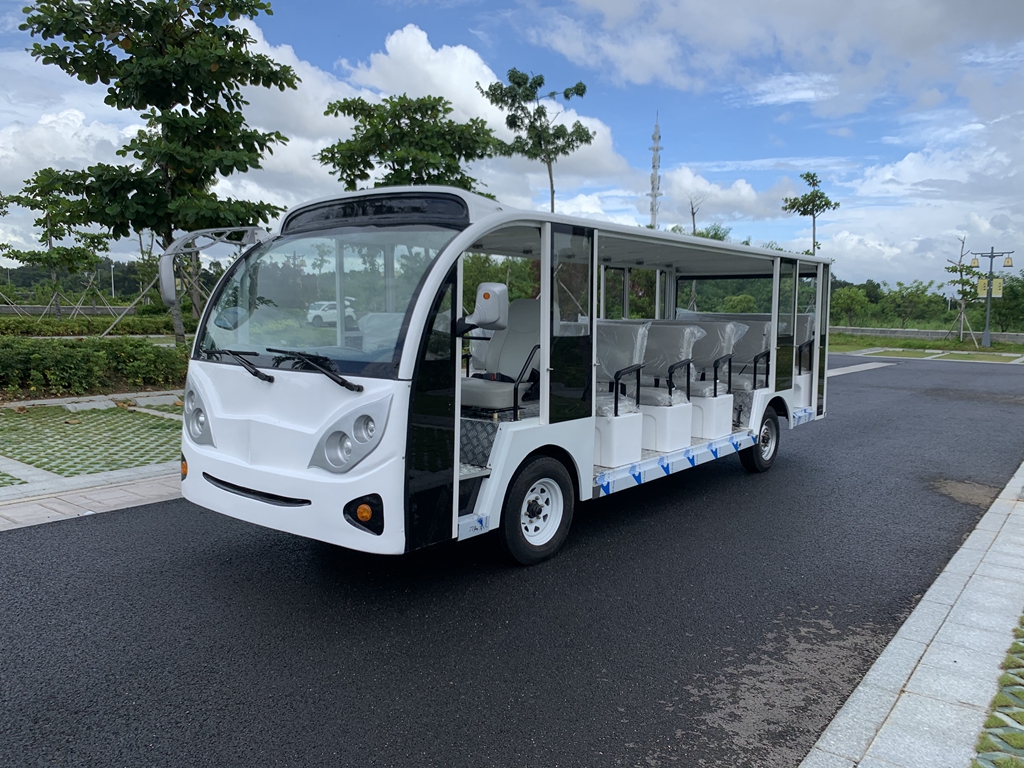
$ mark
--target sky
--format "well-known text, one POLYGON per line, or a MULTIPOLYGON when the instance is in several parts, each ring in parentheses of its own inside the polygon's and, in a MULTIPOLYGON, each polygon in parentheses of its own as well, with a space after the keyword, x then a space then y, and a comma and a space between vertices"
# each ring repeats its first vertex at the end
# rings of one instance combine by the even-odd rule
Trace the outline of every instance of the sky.
MULTIPOLYGON (((782 198, 806 192, 800 173, 813 171, 839 209, 818 219, 819 254, 835 259, 834 275, 847 281, 944 281, 947 259, 959 256, 962 237, 970 251, 1012 251, 1024 267, 1024 4, 1019 0, 772 0, 637 0, 570 0, 550 4, 524 0, 276 0, 273 15, 246 22, 259 50, 294 68, 302 81, 297 91, 247 90, 249 124, 283 132, 291 141, 265 160, 263 169, 220 181, 218 193, 290 206, 342 190, 340 183, 312 158, 316 151, 351 134, 352 121, 323 115, 327 102, 356 95, 374 101, 393 94, 439 95, 452 102, 454 120, 483 117, 500 137, 510 138, 501 113, 476 91, 514 68, 544 76, 551 91, 584 81, 587 96, 570 101, 560 119, 581 121, 597 133, 592 145, 558 161, 554 170, 557 212, 636 225, 650 222, 651 137, 657 116, 662 137, 659 227, 691 224, 690 197, 701 199, 696 226, 718 223, 731 228, 733 240, 774 241, 794 252, 811 247, 810 219, 782 212, 782 198)), ((0 192, 17 193, 23 180, 42 167, 81 168, 97 162, 120 162, 115 151, 142 126, 139 116, 104 106, 105 86, 83 84, 25 53, 32 39, 18 29, 25 0, 0 0, 0 192)), ((530 209, 548 206, 547 170, 539 162, 502 158, 476 162, 470 171, 504 204, 530 209)), ((0 241, 31 248, 32 218, 14 209, 0 224, 0 241)), ((131 258, 132 243, 116 246, 117 258, 131 258)))

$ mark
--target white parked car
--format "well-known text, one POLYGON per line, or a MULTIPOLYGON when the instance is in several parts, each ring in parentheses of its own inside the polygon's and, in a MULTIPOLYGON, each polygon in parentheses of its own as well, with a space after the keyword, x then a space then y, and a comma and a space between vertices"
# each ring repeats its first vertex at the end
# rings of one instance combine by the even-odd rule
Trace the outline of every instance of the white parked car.
MULTIPOLYGON (((311 304, 308 309, 307 322, 316 327, 321 327, 325 325, 336 325, 338 318, 337 301, 322 301, 311 304)), ((346 297, 345 306, 345 318, 349 321, 348 325, 354 324, 356 319, 355 311, 351 306, 352 301, 351 297, 346 297)))

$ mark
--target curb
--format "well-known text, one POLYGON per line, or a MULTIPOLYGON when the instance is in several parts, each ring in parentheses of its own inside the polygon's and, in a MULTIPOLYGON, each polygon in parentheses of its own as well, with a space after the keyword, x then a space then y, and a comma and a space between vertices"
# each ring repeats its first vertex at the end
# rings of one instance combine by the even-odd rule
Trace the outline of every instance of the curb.
POLYGON ((12 408, 41 406, 62 405, 82 403, 112 402, 164 395, 175 395, 180 397, 184 395, 184 389, 174 389, 172 390, 165 390, 142 392, 116 393, 101 395, 61 398, 52 398, 32 400, 23 400, 0 403, 0 408, 12 408))

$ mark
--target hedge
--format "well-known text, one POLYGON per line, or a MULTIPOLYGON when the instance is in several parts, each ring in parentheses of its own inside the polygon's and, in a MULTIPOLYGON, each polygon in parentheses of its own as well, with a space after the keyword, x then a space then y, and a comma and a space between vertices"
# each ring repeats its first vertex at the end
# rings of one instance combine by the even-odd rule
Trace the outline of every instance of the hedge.
MULTIPOLYGON (((97 335, 104 332, 115 319, 109 316, 78 316, 61 320, 48 316, 41 319, 15 315, 1 315, 0 320, 0 336, 82 336, 97 335)), ((111 335, 164 335, 173 334, 173 327, 170 315, 156 316, 126 316, 111 330, 111 335)), ((194 333, 199 322, 190 316, 184 316, 183 321, 186 332, 194 333)))
POLYGON ((0 390, 8 398, 80 395, 117 391, 130 391, 148 387, 181 388, 187 372, 189 351, 187 347, 167 347, 154 345, 147 340, 130 338, 40 339, 12 337, 0 337, 0 390))

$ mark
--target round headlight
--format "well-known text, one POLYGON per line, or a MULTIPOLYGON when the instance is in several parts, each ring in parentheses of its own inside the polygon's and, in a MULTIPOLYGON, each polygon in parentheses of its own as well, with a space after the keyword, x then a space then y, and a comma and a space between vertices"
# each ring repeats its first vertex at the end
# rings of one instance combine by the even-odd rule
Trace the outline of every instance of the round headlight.
POLYGON ((202 409, 196 408, 192 412, 188 418, 189 432, 193 439, 199 439, 204 432, 206 425, 206 416, 202 409))
POLYGON ((363 443, 367 442, 372 439, 375 433, 375 423, 371 416, 365 415, 356 420, 354 432, 356 439, 363 443))
POLYGON ((194 409, 196 402, 196 395, 194 391, 189 391, 186 396, 185 404, 188 411, 194 409))
POLYGON ((325 455, 330 463, 334 466, 339 468, 343 466, 351 459, 353 451, 353 441, 346 433, 339 431, 330 435, 324 446, 325 455))

